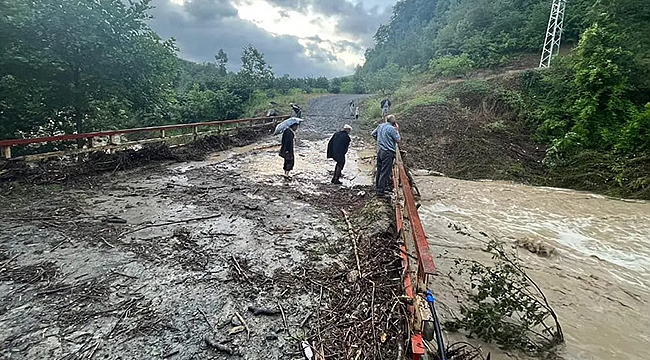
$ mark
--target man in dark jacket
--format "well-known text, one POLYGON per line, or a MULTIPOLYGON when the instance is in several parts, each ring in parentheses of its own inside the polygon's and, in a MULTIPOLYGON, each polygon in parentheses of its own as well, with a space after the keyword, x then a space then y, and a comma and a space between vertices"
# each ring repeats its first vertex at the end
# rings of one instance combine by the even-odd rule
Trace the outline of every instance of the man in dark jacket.
POLYGON ((327 158, 331 158, 335 160, 336 164, 333 178, 331 182, 338 185, 342 184, 340 180, 345 163, 345 157, 351 140, 349 134, 351 130, 351 126, 346 124, 343 128, 343 130, 338 132, 333 135, 328 144, 327 153, 327 158))
POLYGON ((284 164, 283 168, 285 172, 285 177, 290 179, 290 173, 293 169, 295 160, 294 153, 294 144, 295 132, 298 127, 298 123, 295 123, 285 130, 282 137, 281 148, 279 152, 280 157, 284 158, 284 164))
POLYGON ((294 111, 295 117, 302 119, 302 110, 300 106, 296 104, 292 103, 290 103, 290 105, 293 111, 294 111))

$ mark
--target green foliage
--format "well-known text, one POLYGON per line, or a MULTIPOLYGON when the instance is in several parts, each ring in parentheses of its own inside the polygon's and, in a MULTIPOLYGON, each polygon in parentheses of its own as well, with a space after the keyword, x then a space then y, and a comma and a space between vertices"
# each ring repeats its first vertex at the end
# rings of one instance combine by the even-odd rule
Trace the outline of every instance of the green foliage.
POLYGON ((639 113, 623 127, 620 133, 620 137, 616 145, 616 150, 622 153, 627 153, 635 155, 641 153, 650 154, 650 102, 645 107, 645 111, 639 113))
POLYGON ((495 342, 505 349, 518 349, 531 354, 539 355, 552 353, 556 347, 564 342, 564 336, 556 315, 540 289, 525 272, 515 258, 504 251, 501 244, 495 240, 490 240, 487 251, 493 254, 494 265, 489 266, 473 260, 456 259, 456 268, 458 275, 469 277, 470 289, 468 297, 470 305, 461 305, 462 318, 447 324, 447 327, 453 330, 463 329, 487 342, 495 342))
POLYGON ((200 90, 197 84, 194 88, 185 94, 180 99, 180 111, 182 120, 187 123, 230 119, 238 117, 242 112, 242 103, 238 96, 223 90, 200 90))
POLYGON ((436 59, 432 59, 429 63, 429 71, 435 76, 443 77, 464 75, 470 71, 473 67, 474 63, 466 53, 458 56, 444 56, 436 59))
MULTIPOLYGON (((488 67, 502 64, 522 53, 538 53, 544 37, 551 5, 548 0, 402 0, 394 8, 393 15, 389 23, 380 27, 375 36, 375 46, 366 52, 366 63, 363 68, 363 73, 372 73, 392 63, 410 71, 443 57, 465 56, 472 62, 470 67, 488 67)), ((565 38, 571 40, 577 38, 584 28, 583 19, 587 7, 591 5, 587 0, 571 1, 567 12, 565 38)))
POLYGON ((126 5, 121 0, 110 0, 98 2, 83 2, 68 0, 36 1, 17 0, 3 4, 6 11, 0 19, 2 33, 0 45, 1 93, 16 92, 0 103, 1 136, 29 136, 43 131, 64 132, 96 130, 107 120, 95 116, 107 115, 106 108, 133 113, 164 115, 176 67, 175 48, 173 42, 163 42, 146 24, 149 1, 145 0, 126 5))
POLYGON ((365 86, 368 92, 377 93, 385 94, 393 92, 400 86, 404 73, 397 64, 391 63, 385 67, 376 72, 366 74, 365 81, 365 86))

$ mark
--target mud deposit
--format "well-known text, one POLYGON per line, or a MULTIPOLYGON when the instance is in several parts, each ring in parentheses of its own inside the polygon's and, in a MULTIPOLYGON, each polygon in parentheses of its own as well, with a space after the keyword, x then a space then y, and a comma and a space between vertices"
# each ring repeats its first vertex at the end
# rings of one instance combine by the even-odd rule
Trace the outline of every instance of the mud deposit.
POLYGON ((306 109, 312 113, 330 115, 308 120, 298 134, 296 174, 291 181, 281 178, 281 159, 276 154, 279 139, 265 137, 249 146, 215 154, 201 161, 156 165, 97 176, 83 184, 6 185, 0 197, 2 223, 0 237, 0 357, 10 359, 229 359, 302 359, 301 342, 306 340, 328 359, 395 357, 402 315, 393 300, 399 288, 399 266, 389 209, 369 198, 367 166, 357 153, 364 145, 357 141, 349 154, 343 187, 329 185, 333 164, 324 159, 324 144, 329 135, 350 120, 343 117, 351 97, 339 96, 314 100, 306 109), (358 262, 353 250, 353 238, 358 247, 358 262), (350 227, 341 210, 350 213, 350 227))

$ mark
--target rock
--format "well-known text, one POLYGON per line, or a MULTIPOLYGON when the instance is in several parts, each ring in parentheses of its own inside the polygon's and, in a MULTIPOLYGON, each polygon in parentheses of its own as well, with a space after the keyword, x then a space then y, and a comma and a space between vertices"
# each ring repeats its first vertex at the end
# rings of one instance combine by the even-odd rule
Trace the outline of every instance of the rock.
POLYGON ((230 321, 231 325, 235 327, 239 326, 243 325, 242 324, 236 316, 233 316, 230 321))
POLYGON ((353 270, 349 272, 346 277, 348 282, 350 283, 354 283, 357 282, 360 276, 359 272, 357 270, 353 270))
POLYGON ((278 335, 274 332, 270 332, 266 334, 265 338, 269 341, 278 340, 278 335))
POLYGON ((540 240, 536 240, 528 238, 524 238, 516 241, 516 245, 542 257, 549 257, 555 252, 555 248, 545 243, 540 240))

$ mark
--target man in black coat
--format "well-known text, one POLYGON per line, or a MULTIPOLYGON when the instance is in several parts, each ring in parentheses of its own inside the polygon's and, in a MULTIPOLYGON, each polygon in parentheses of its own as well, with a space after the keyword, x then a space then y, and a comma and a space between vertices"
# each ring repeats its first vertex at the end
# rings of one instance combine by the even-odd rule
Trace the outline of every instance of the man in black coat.
POLYGON ((327 153, 327 158, 331 158, 335 160, 336 164, 333 178, 331 182, 338 185, 342 184, 340 180, 345 163, 345 157, 351 141, 349 134, 351 130, 351 126, 346 124, 343 128, 343 130, 338 132, 333 135, 328 144, 327 153))
POLYGON ((284 175, 288 180, 290 177, 290 171, 292 171, 294 167, 295 159, 294 154, 295 132, 298 128, 298 124, 296 123, 285 130, 283 133, 280 151, 278 155, 284 159, 284 164, 283 168, 285 173, 284 175))

